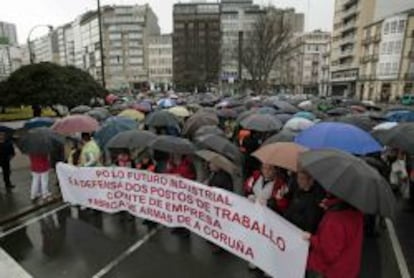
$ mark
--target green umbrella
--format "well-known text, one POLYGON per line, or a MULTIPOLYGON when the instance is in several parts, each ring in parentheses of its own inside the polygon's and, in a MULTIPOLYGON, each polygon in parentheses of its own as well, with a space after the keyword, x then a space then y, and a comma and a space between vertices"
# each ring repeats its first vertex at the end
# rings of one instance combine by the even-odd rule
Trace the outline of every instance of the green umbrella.
POLYGON ((312 176, 329 192, 347 202, 362 211, 368 214, 378 214, 389 217, 393 215, 395 200, 390 186, 378 172, 361 159, 341 151, 328 149, 330 150, 318 150, 305 152, 299 156, 299 164, 300 168, 306 171, 312 176))

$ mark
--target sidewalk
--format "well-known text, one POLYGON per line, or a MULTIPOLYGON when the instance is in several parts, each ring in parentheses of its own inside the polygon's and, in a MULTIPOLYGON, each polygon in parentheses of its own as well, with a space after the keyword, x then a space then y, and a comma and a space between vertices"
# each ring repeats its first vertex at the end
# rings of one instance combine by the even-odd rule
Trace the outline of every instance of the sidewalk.
MULTIPOLYGON (((32 204, 30 198, 30 193, 31 177, 28 158, 16 151, 16 155, 12 161, 11 166, 12 171, 11 178, 12 184, 16 186, 11 192, 7 192, 5 188, 1 176, 0 187, 0 226, 6 221, 21 214, 29 213, 43 204, 32 204)), ((56 179, 54 173, 51 173, 49 185, 52 193, 56 194, 58 191, 56 184, 56 179)))

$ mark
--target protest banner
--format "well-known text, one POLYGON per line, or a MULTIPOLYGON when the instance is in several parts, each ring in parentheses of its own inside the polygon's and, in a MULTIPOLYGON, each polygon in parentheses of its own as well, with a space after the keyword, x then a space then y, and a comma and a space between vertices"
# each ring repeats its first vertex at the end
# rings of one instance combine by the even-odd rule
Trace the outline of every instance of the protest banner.
POLYGON ((303 232, 266 207, 259 204, 253 203, 245 198, 218 188, 214 188, 192 181, 175 176, 154 173, 127 168, 113 167, 76 167, 60 162, 57 167, 57 173, 64 201, 109 213, 127 211, 135 216, 155 221, 169 227, 184 227, 238 256, 252 263, 273 277, 296 278, 304 276, 309 244, 302 237, 303 232))

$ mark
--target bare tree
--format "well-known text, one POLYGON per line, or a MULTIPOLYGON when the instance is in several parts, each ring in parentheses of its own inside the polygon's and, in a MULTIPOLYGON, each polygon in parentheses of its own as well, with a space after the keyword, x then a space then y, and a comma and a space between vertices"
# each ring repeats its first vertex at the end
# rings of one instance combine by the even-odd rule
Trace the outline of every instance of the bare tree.
POLYGON ((254 90, 258 93, 262 93, 266 89, 270 73, 274 68, 277 61, 281 59, 284 54, 288 52, 288 43, 292 34, 292 27, 291 22, 288 17, 289 10, 284 10, 276 9, 273 7, 268 7, 263 14, 259 15, 252 31, 248 33, 243 42, 243 50, 241 62, 243 66, 250 75, 252 88, 254 90))

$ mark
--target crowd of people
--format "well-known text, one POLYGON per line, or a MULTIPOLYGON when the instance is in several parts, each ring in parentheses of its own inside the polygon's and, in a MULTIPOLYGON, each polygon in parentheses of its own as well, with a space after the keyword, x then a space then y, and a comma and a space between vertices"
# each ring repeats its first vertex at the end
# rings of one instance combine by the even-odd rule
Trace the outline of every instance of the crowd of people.
MULTIPOLYGON (((94 137, 96 133, 81 131, 66 138, 65 143, 60 151, 65 153, 61 159, 72 165, 83 167, 92 167, 102 165, 112 165, 180 176, 187 179, 200 181, 208 186, 217 187, 243 194, 250 201, 268 207, 304 231, 303 239, 310 242, 310 248, 307 266, 307 277, 358 277, 360 269, 362 246, 364 236, 376 236, 381 219, 378 215, 367 214, 324 188, 313 175, 298 165, 297 172, 263 162, 252 154, 264 145, 269 144, 271 137, 287 130, 255 130, 245 126, 234 116, 217 117, 216 112, 224 109, 237 111, 234 107, 221 107, 216 109, 200 108, 191 116, 181 117, 177 125, 153 126, 145 120, 141 125, 142 129, 148 130, 159 136, 163 135, 188 138, 197 143, 196 132, 204 126, 212 126, 216 124, 207 121, 193 130, 186 124, 199 113, 212 114, 218 119, 216 126, 224 132, 218 136, 235 147, 241 160, 229 154, 228 150, 220 152, 217 148, 211 148, 195 143, 198 149, 205 148, 215 152, 234 166, 233 172, 216 160, 203 160, 194 153, 178 153, 173 149, 168 152, 149 145, 134 149, 127 147, 114 149, 102 144, 102 141, 94 137)), ((379 172, 390 184, 396 195, 406 199, 411 199, 412 176, 407 151, 389 147, 380 152, 358 155, 379 172)), ((56 161, 52 161, 51 154, 29 153, 32 176, 31 198, 35 203, 39 198, 46 199, 50 198, 49 181, 48 177, 50 169, 54 167, 56 161)), ((14 155, 14 149, 11 141, 4 139, 0 142, 0 157, 5 186, 9 189, 13 187, 10 181, 10 160, 14 155)), ((255 105, 245 109, 255 114, 262 106, 260 98, 255 105)), ((190 235, 186 229, 173 229, 174 234, 185 236, 190 235)), ((150 229, 157 225, 150 221, 143 221, 150 229)), ((153 111, 141 111, 148 120, 153 111)), ((220 248, 213 246, 213 252, 218 253, 222 252, 220 248)), ((295 114, 284 110, 281 114, 289 114, 293 119, 295 114)), ((296 134, 306 129, 301 127, 302 130, 292 130, 288 131, 296 134)), ((317 119, 312 119, 313 124, 318 123, 317 119)), ((157 107, 164 110, 171 107, 157 107)), ((249 269, 257 268, 250 264, 249 269)), ((237 116, 243 113, 239 110, 237 116)))

